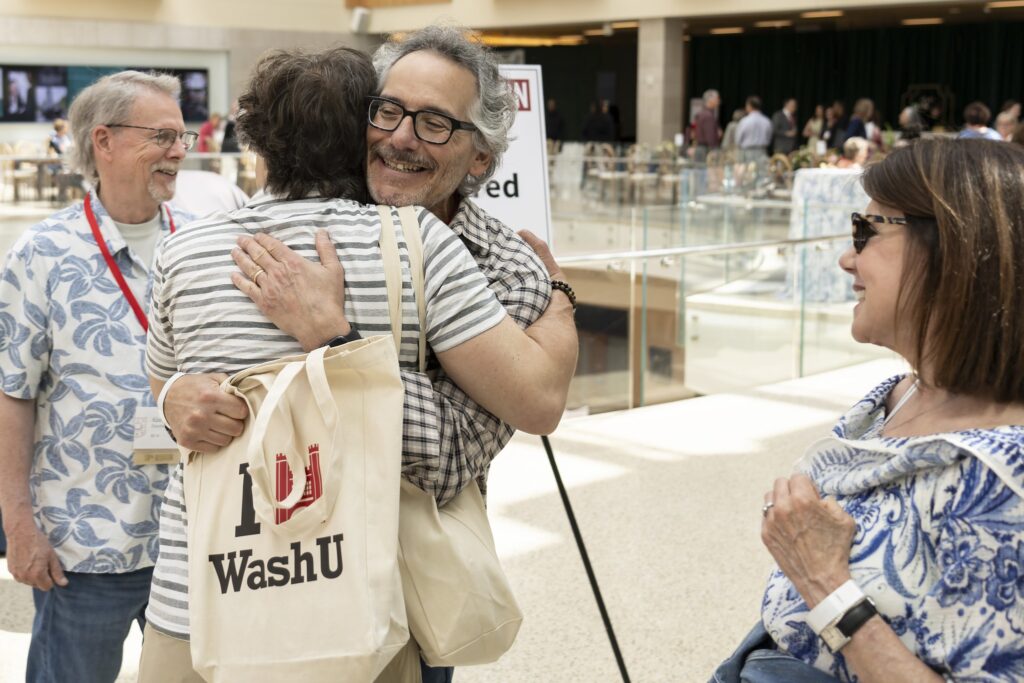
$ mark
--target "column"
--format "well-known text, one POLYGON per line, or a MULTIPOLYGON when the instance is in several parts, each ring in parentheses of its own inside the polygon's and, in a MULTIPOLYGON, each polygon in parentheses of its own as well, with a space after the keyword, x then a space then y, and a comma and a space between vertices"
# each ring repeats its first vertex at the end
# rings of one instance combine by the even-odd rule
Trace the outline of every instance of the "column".
POLYGON ((683 131, 683 32, 685 25, 682 19, 647 19, 639 21, 638 40, 637 119, 637 142, 653 146, 663 141, 672 141, 675 134, 683 131))

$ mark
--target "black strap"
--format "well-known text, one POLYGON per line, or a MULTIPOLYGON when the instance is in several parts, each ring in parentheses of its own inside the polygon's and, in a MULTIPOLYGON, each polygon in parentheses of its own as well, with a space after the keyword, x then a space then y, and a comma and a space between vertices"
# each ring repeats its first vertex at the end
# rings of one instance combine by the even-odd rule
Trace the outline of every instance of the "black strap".
POLYGON ((852 638, 855 632, 874 616, 878 613, 873 603, 869 600, 865 599, 850 609, 836 625, 837 629, 847 638, 852 638))
POLYGON ((613 651, 623 682, 629 683, 630 679, 608 614, 580 531, 566 490, 561 479, 550 442, 547 436, 542 436, 542 441, 545 448, 564 507, 586 572, 613 651))

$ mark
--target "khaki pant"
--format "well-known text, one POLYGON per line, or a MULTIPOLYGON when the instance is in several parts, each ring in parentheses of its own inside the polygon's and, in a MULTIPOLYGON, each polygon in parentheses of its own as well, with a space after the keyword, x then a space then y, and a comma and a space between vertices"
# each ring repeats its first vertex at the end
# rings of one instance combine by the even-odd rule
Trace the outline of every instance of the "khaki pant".
POLYGON ((192 667, 189 642, 168 636, 154 629, 148 623, 144 631, 142 652, 139 667, 138 683, 206 683, 192 667))
MULTIPOLYGON (((170 637, 154 629, 147 623, 143 634, 144 638, 137 683, 205 683, 204 679, 192 668, 189 642, 170 637)), ((405 648, 396 655, 376 680, 376 683, 421 683, 421 674, 419 649, 414 640, 410 639, 405 648)))

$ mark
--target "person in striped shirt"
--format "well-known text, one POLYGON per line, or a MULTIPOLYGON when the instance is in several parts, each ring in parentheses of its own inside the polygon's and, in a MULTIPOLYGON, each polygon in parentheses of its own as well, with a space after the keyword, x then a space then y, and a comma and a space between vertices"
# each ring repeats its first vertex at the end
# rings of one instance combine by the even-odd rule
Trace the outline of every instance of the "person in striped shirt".
MULTIPOLYGON (((352 257, 375 250, 378 227, 373 207, 335 197, 363 198, 367 181, 362 162, 369 154, 362 146, 353 169, 351 147, 353 125, 363 126, 369 105, 363 98, 352 116, 352 98, 358 96, 351 50, 318 55, 280 53, 263 61, 244 100, 238 130, 267 159, 269 195, 234 213, 195 224, 161 263, 154 287, 153 324, 148 360, 155 390, 180 369, 193 374, 175 383, 165 399, 165 414, 180 443, 200 451, 215 451, 236 435, 245 416, 215 385, 229 372, 361 331, 374 334, 387 329, 386 313, 374 306, 372 289, 384 282, 352 257), (301 74, 317 71, 330 54, 349 66, 324 71, 341 79, 331 105, 316 112, 331 119, 330 134, 315 124, 311 95, 292 98, 304 107, 290 114, 290 127, 268 119, 266 100, 302 86, 301 74), (290 275, 303 279, 303 286, 279 288, 307 296, 282 308, 267 294, 290 275), (293 249, 262 253, 252 235, 265 230, 293 249), (252 279, 243 278, 225 256, 237 238, 241 244, 234 256, 252 279), (217 326, 216 336, 199 332, 199 319, 217 326), (198 412, 181 411, 179 401, 198 404, 198 412), (241 291, 233 290, 230 270, 241 291), (295 120, 310 122, 305 130, 295 120)), ((484 480, 491 457, 507 442, 514 426, 545 433, 557 425, 575 364, 576 342, 569 300, 563 292, 549 308, 551 285, 543 265, 524 242, 461 195, 468 175, 482 183, 496 165, 467 130, 451 128, 446 148, 416 153, 424 135, 415 118, 403 116, 395 129, 376 139, 369 133, 369 148, 398 172, 427 179, 416 198, 395 197, 403 184, 369 173, 369 194, 379 201, 425 202, 443 186, 447 188, 446 202, 430 204, 454 225, 451 230, 424 209, 419 214, 424 243, 428 299, 428 338, 440 367, 434 382, 410 369, 415 339, 404 345, 401 357, 407 393, 403 475, 444 503, 473 479, 484 480), (521 331, 549 307, 548 320, 521 331)), ((188 636, 186 523, 180 475, 172 478, 161 521, 161 551, 151 596, 149 644, 161 639, 151 631, 182 640, 188 636)), ((429 49, 427 57, 449 60, 430 67, 441 84, 434 96, 462 93, 464 98, 422 107, 464 124, 480 95, 472 70, 429 49), (447 76, 436 67, 450 66, 447 76)), ((424 668, 425 680, 446 680, 452 671, 424 668)), ((499 115, 498 140, 506 140, 511 116, 499 115)), ((382 83, 402 83, 402 68, 382 83)), ((504 88, 493 67, 493 88, 504 88)), ((411 307, 408 330, 418 329, 411 307)), ((502 107, 515 112, 511 96, 502 107)))

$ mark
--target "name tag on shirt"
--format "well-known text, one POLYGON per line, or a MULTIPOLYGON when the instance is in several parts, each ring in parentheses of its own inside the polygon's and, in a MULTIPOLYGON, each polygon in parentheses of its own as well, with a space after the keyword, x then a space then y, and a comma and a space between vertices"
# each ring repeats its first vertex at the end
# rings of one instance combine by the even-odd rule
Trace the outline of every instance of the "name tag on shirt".
POLYGON ((133 464, 138 465, 150 465, 175 464, 180 461, 180 453, 177 445, 166 430, 157 407, 140 407, 136 409, 134 427, 133 464))

